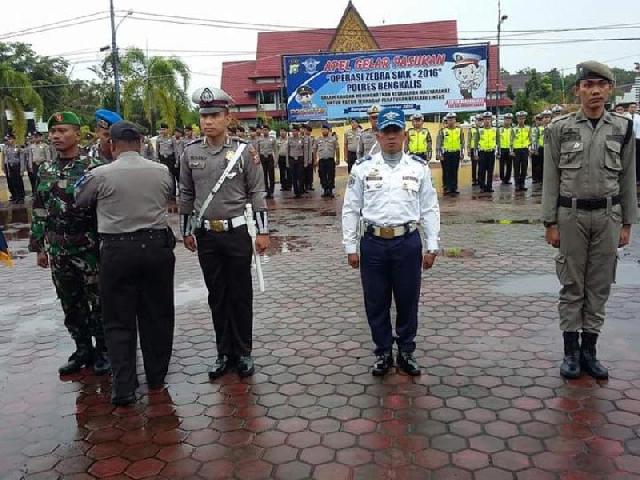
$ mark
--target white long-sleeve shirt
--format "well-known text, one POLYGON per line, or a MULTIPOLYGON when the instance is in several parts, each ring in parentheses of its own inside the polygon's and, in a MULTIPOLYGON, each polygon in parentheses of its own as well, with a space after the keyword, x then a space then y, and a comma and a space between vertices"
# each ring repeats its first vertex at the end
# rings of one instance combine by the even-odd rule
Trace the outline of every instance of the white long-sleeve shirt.
POLYGON ((632 118, 635 137, 638 140, 640 140, 640 114, 636 113, 632 115, 632 118))
POLYGON ((427 250, 438 250, 440 223, 440 214, 437 194, 433 186, 429 167, 421 160, 404 153, 397 166, 392 167, 384 161, 381 153, 377 153, 368 159, 365 159, 353 166, 346 191, 342 213, 343 244, 347 254, 357 253, 358 228, 361 212, 365 223, 380 226, 397 226, 412 222, 416 222, 422 225, 425 237, 424 242, 427 250))

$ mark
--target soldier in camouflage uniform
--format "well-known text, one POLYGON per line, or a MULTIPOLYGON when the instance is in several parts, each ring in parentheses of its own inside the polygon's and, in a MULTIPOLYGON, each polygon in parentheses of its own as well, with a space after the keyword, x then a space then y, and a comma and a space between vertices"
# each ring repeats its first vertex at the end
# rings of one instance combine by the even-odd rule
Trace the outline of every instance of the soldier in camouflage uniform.
POLYGON ((90 169, 100 165, 100 161, 81 156, 79 151, 80 121, 72 111, 53 114, 48 123, 50 138, 57 151, 56 159, 41 164, 38 174, 38 185, 33 204, 33 216, 29 249, 37 254, 37 264, 43 268, 51 267, 53 282, 65 315, 65 324, 76 345, 76 351, 69 357, 69 361, 58 369, 62 375, 79 371, 84 366, 92 366, 96 374, 106 374, 111 369, 106 353, 100 306, 98 282, 98 238, 95 211, 74 207, 74 184, 90 169), (96 339, 95 350, 92 344, 92 336, 96 339))

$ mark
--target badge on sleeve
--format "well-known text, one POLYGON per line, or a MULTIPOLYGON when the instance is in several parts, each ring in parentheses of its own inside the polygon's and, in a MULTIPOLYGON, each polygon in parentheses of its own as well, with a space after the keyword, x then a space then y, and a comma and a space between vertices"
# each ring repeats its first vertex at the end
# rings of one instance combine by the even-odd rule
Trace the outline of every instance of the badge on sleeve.
POLYGON ((350 188, 354 186, 352 185, 355 185, 356 178, 354 174, 352 174, 349 176, 348 187, 350 188))

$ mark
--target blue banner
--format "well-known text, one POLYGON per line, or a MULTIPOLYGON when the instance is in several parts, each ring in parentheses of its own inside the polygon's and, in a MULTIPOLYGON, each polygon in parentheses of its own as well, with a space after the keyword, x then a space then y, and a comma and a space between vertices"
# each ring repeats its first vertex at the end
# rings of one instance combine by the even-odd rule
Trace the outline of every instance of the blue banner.
POLYGON ((487 71, 487 45, 473 45, 336 54, 283 55, 283 64, 287 101, 288 118, 290 122, 298 122, 366 117, 366 111, 373 104, 403 108, 406 114, 421 113, 474 111, 486 109, 487 71))

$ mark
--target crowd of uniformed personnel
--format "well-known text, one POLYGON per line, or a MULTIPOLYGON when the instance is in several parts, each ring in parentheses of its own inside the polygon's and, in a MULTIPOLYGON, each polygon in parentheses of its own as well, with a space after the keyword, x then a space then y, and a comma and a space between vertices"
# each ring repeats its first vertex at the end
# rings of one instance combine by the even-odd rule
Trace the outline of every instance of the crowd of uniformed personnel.
MULTIPOLYGON (((230 129, 232 99, 219 88, 197 90, 192 98, 199 108, 202 136, 196 138, 180 129, 172 136, 163 124, 153 152, 154 162, 148 159, 149 148, 139 127, 104 109, 96 111, 96 133, 101 141, 91 157, 80 150, 80 119, 72 112, 57 112, 48 120, 50 148, 36 134, 29 146, 20 150, 9 137, 4 151, 11 192, 16 203, 23 202, 22 169, 28 164, 34 192, 30 250, 37 253, 37 265, 49 269, 65 315, 65 324, 77 348, 58 372, 66 375, 91 366, 96 374, 113 373, 112 402, 118 406, 133 403, 138 384, 135 367, 136 339, 139 332, 148 386, 162 388, 171 356, 174 319, 173 288, 175 236, 167 224, 167 202, 179 192, 180 231, 185 248, 197 254, 209 295, 218 355, 208 374, 213 380, 234 367, 241 376, 253 375, 251 258, 270 247, 266 198, 274 197, 275 165, 280 169, 281 189, 300 196, 313 188, 313 174, 317 165, 324 196, 332 198, 340 148, 329 124, 323 124, 321 137, 313 139, 309 125, 281 129, 277 138, 271 138, 269 128, 251 128, 245 140, 242 128, 230 129)), ((473 180, 484 192, 491 192, 496 158, 499 163, 500 181, 509 185, 513 171, 516 191, 523 191, 530 157, 534 183, 543 183, 543 211, 546 241, 560 250, 555 262, 562 287, 559 311, 565 349, 561 375, 575 379, 582 370, 599 379, 609 375, 596 358, 596 345, 611 284, 615 279, 616 248, 629 244, 631 224, 637 221, 636 165, 637 119, 604 111, 604 101, 612 91, 613 75, 609 68, 594 61, 581 64, 575 90, 582 103, 579 111, 565 115, 558 107, 537 116, 535 126, 526 125, 527 112, 506 115, 497 127, 490 112, 477 116, 466 140, 455 114, 449 113, 435 141, 436 158, 442 163, 445 195, 458 195, 458 169, 466 149, 472 160, 473 180)), ((434 144, 420 114, 411 116, 412 128, 405 132, 403 110, 373 106, 368 111, 371 127, 363 131, 355 120, 345 135, 343 146, 350 174, 343 212, 345 248, 350 266, 359 267, 358 245, 362 256, 365 302, 378 358, 372 372, 382 376, 393 364, 389 310, 392 292, 399 298, 399 365, 412 376, 421 373, 414 355, 421 265, 430 269, 438 253, 439 209, 429 167, 434 144), (419 223, 426 229, 425 255, 416 229, 419 223), (393 262, 392 278, 376 259, 393 262), (410 280, 402 276, 407 268, 414 274, 410 280), (360 217, 366 230, 357 232, 360 217)))

